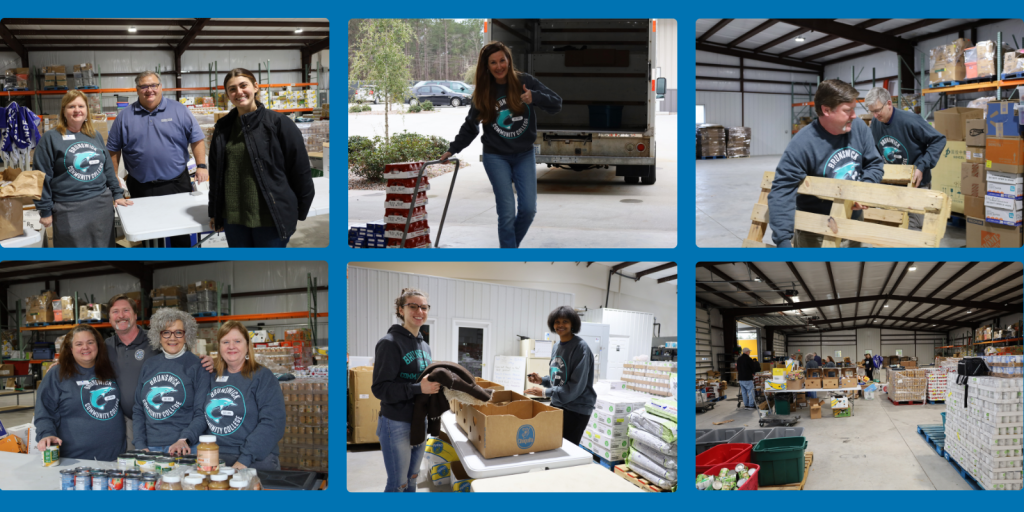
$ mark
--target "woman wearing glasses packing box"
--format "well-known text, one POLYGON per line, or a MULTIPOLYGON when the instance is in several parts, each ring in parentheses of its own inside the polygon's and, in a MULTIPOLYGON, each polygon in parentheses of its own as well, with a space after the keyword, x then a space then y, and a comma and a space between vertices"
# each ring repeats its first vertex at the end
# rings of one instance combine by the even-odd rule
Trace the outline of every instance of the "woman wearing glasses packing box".
POLYGON ((413 447, 410 443, 410 433, 416 394, 438 394, 440 384, 417 378, 432 362, 431 350, 419 330, 427 320, 430 306, 426 295, 418 290, 406 287, 395 301, 395 313, 402 324, 394 324, 376 344, 371 391, 380 401, 381 411, 377 428, 387 475, 385 492, 415 492, 417 478, 425 448, 425 442, 413 447))
POLYGON ((163 308, 156 311, 151 320, 148 334, 150 345, 154 350, 161 349, 162 353, 150 358, 143 364, 136 391, 133 412, 133 442, 136 449, 180 455, 189 454, 207 428, 203 405, 210 388, 210 373, 204 369, 200 358, 190 351, 196 346, 197 324, 191 315, 177 309, 163 308))

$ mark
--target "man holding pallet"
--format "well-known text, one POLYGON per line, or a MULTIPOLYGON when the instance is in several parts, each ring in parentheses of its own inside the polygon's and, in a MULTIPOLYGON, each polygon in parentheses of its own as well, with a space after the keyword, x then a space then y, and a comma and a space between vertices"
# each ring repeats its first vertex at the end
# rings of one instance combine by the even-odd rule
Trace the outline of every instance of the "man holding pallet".
MULTIPOLYGON (((805 177, 822 177, 879 184, 883 176, 883 161, 876 148, 869 129, 854 113, 859 93, 853 86, 839 80, 827 80, 818 85, 813 104, 819 118, 796 134, 788 145, 780 160, 768 199, 773 242, 780 248, 799 247, 822 247, 824 235, 795 229, 795 212, 800 211, 829 215, 834 202, 809 195, 798 194, 798 189, 805 177)), ((864 207, 855 202, 852 219, 862 221, 864 207)), ((848 247, 860 247, 860 242, 848 241, 848 247)))
MULTIPOLYGON (((946 138, 920 116, 908 111, 895 109, 888 90, 876 87, 870 90, 864 103, 875 119, 870 128, 873 140, 885 164, 914 165, 913 187, 930 189, 931 181, 931 170, 938 162, 946 143, 946 138)), ((909 213, 909 229, 920 231, 923 224, 923 213, 909 213)))

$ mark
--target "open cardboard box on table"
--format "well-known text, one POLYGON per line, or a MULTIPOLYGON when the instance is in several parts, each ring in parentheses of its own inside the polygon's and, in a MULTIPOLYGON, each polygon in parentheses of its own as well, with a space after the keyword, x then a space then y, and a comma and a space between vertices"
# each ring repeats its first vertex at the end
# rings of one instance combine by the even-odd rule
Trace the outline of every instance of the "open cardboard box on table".
MULTIPOLYGON (((495 391, 500 391, 506 389, 501 385, 496 383, 479 377, 475 377, 476 383, 481 387, 485 389, 491 389, 495 391)), ((452 413, 457 414, 459 409, 458 408, 459 401, 455 400, 449 400, 450 410, 452 413)))
POLYGON ((562 425, 563 419, 561 410, 533 400, 512 391, 501 390, 494 392, 490 403, 483 405, 472 405, 457 403, 456 417, 458 425, 485 459, 556 449, 562 447, 562 425))
POLYGON ((838 389, 840 380, 839 373, 839 369, 827 368, 823 370, 824 376, 822 379, 822 385, 821 389, 838 389))

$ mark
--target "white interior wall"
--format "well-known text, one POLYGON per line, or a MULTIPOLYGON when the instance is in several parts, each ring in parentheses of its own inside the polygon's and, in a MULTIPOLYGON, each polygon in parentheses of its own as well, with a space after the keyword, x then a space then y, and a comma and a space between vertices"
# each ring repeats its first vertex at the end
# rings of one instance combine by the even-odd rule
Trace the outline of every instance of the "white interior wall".
MULTIPOLYGON (((201 280, 216 280, 223 293, 227 293, 227 286, 231 286, 232 293, 306 287, 306 276, 309 272, 316 278, 319 286, 328 286, 328 267, 326 262, 314 261, 292 261, 278 262, 241 261, 237 262, 221 262, 158 270, 154 272, 154 287, 177 285, 185 286, 190 282, 201 280)), ((125 273, 100 276, 59 280, 59 287, 62 296, 72 295, 76 292, 98 302, 105 303, 115 295, 141 289, 138 279, 125 273)), ((303 311, 307 309, 306 292, 255 297, 232 298, 232 314, 237 315, 277 313, 303 311)), ((43 292, 44 282, 11 285, 8 289, 7 303, 13 306, 15 301, 20 300, 24 309, 24 298, 43 292)), ((273 330, 278 338, 283 338, 285 328, 306 326, 305 319, 271 320, 263 322, 268 330, 273 330)), ((327 318, 322 318, 318 328, 320 346, 327 346, 327 318)), ((328 312, 328 291, 319 291, 317 297, 319 312, 328 312)), ((246 326, 255 326, 257 322, 247 322, 246 326)), ((47 333, 56 336, 60 334, 47 333)))
POLYGON ((677 286, 675 282, 659 284, 648 277, 637 282, 616 276, 611 279, 611 294, 605 305, 605 291, 608 280, 608 267, 595 262, 588 268, 585 263, 565 262, 511 262, 507 263, 489 262, 435 262, 431 263, 415 262, 353 262, 350 266, 373 268, 483 282, 574 294, 576 308, 585 306, 589 309, 595 309, 603 305, 609 308, 652 313, 661 325, 660 336, 678 336, 677 301, 677 286))
POLYGON ((856 343, 843 343, 842 339, 830 341, 827 337, 820 341, 817 333, 790 334, 787 340, 787 350, 789 354, 815 352, 822 356, 829 355, 835 357, 835 350, 842 350, 842 356, 861 361, 866 350, 871 350, 872 354, 885 356, 896 355, 896 350, 903 350, 903 355, 909 357, 917 357, 919 365, 933 364, 936 342, 947 339, 947 333, 901 331, 872 328, 862 328, 857 330, 833 331, 822 334, 829 335, 848 335, 856 337, 856 343), (916 333, 917 343, 913 342, 916 333))
POLYGON ((696 105, 705 104, 706 121, 711 124, 719 124, 726 127, 746 126, 751 128, 751 145, 750 152, 752 156, 780 154, 791 139, 791 99, 789 95, 744 93, 742 105, 739 92, 716 92, 696 91, 696 105))

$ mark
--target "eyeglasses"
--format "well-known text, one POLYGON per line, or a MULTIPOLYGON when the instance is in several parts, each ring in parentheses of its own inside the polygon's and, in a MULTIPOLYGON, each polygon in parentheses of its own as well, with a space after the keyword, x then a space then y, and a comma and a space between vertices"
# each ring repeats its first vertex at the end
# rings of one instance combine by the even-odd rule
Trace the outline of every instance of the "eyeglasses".
POLYGON ((172 337, 177 338, 184 338, 185 332, 181 330, 176 331, 161 331, 161 338, 168 339, 172 337))
POLYGON ((881 111, 885 109, 886 105, 883 104, 879 109, 869 109, 869 112, 873 115, 880 113, 881 111))
POLYGON ((147 84, 143 85, 137 85, 137 89, 143 91, 150 89, 157 90, 160 86, 160 84, 147 84))
POLYGON ((417 309, 425 312, 429 311, 430 307, 429 305, 421 305, 410 303, 409 303, 404 306, 413 310, 417 310, 417 309))

